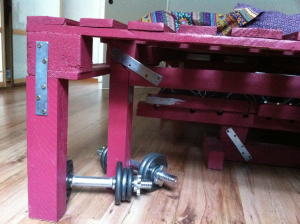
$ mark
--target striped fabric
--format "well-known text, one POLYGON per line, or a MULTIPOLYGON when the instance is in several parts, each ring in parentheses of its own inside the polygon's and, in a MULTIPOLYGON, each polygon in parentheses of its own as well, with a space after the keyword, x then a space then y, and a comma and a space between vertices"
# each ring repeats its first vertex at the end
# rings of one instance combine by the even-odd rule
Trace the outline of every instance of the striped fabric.
POLYGON ((218 30, 217 35, 229 35, 233 27, 240 27, 245 25, 257 17, 262 11, 252 7, 245 7, 243 8, 236 8, 233 12, 226 14, 220 14, 204 12, 184 12, 162 11, 156 11, 144 16, 138 21, 145 22, 164 23, 177 33, 180 26, 183 25, 213 26, 217 26, 218 30))

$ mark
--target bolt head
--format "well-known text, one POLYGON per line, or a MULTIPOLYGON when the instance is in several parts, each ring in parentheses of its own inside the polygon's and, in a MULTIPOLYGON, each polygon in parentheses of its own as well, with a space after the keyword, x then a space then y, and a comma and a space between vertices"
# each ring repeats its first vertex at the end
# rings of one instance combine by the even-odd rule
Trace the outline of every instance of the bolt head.
POLYGON ((39 101, 40 100, 40 96, 38 96, 40 95, 36 96, 36 100, 39 101))
POLYGON ((46 58, 45 60, 44 58, 42 61, 43 64, 46 64, 47 62, 46 58))
POLYGON ((40 86, 42 87, 40 88, 45 89, 46 87, 46 85, 44 84, 40 86))
POLYGON ((38 48, 41 48, 42 46, 41 42, 40 44, 39 42, 37 45, 38 48))
POLYGON ((43 109, 42 111, 42 115, 43 113, 45 115, 47 111, 45 110, 47 109, 43 109))

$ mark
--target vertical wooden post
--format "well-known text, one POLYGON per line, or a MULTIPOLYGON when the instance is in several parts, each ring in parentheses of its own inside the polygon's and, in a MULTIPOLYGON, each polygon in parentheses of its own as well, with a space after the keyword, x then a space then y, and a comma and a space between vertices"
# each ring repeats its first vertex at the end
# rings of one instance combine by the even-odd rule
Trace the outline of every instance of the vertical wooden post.
POLYGON ((28 169, 28 183, 29 217, 31 218, 47 220, 56 222, 63 216, 66 210, 66 173, 67 151, 68 98, 68 80, 48 78, 47 82, 48 96, 48 116, 42 116, 36 115, 35 108, 35 103, 36 99, 35 92, 35 76, 27 76, 27 85, 26 89, 27 97, 27 147, 28 169))
POLYGON ((111 76, 110 80, 109 101, 109 111, 108 134, 108 149, 107 176, 116 176, 116 165, 118 161, 123 162, 123 166, 129 166, 130 155, 131 145, 132 121, 133 105, 133 87, 129 85, 129 73, 122 65, 111 63, 111 76))

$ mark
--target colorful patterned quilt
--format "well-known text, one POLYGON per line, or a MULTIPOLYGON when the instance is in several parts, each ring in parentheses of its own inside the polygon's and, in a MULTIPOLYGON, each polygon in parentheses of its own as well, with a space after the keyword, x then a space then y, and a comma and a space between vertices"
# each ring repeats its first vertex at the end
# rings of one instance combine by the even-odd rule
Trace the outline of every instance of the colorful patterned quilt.
POLYGON ((232 12, 227 14, 222 14, 203 12, 181 12, 163 11, 159 11, 153 12, 143 17, 138 21, 143 22, 147 22, 164 23, 176 32, 178 32, 180 25, 189 25, 212 26, 217 26, 217 35, 228 35, 233 27, 240 27, 245 25, 258 16, 261 12, 260 10, 253 8, 247 7, 242 8, 238 8, 232 12))
POLYGON ((184 12, 162 11, 157 11, 150 13, 138 20, 141 22, 147 22, 164 23, 177 33, 181 25, 188 25, 211 26, 217 26, 217 35, 221 36, 230 35, 230 31, 235 27, 244 27, 257 28, 270 29, 283 30, 283 35, 295 32, 300 31, 300 14, 291 15, 287 15, 283 13, 274 11, 263 11, 259 9, 246 4, 238 3, 232 12, 226 14, 222 14, 203 12, 184 12))

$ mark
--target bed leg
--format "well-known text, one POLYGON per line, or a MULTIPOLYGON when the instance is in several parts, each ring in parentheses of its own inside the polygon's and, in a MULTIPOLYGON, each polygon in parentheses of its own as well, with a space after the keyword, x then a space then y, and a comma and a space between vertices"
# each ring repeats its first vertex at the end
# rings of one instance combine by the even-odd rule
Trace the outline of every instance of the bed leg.
POLYGON ((109 91, 109 110, 108 133, 107 175, 109 177, 115 176, 116 170, 116 165, 118 161, 122 162, 124 167, 129 167, 131 144, 132 123, 133 103, 133 87, 129 85, 129 73, 122 65, 118 64, 112 64, 111 67, 110 90, 109 91))
POLYGON ((56 222, 63 216, 66 210, 66 184, 67 138, 68 112, 68 80, 47 78, 48 102, 48 116, 36 115, 35 102, 36 102, 35 89, 35 76, 27 76, 26 80, 27 106, 27 148, 28 170, 28 194, 29 216, 30 218, 46 220, 56 222))
POLYGON ((207 166, 209 169, 222 170, 223 168, 224 156, 225 154, 220 142, 216 137, 212 136, 207 136, 205 133, 203 146, 204 150, 204 154, 207 166))

